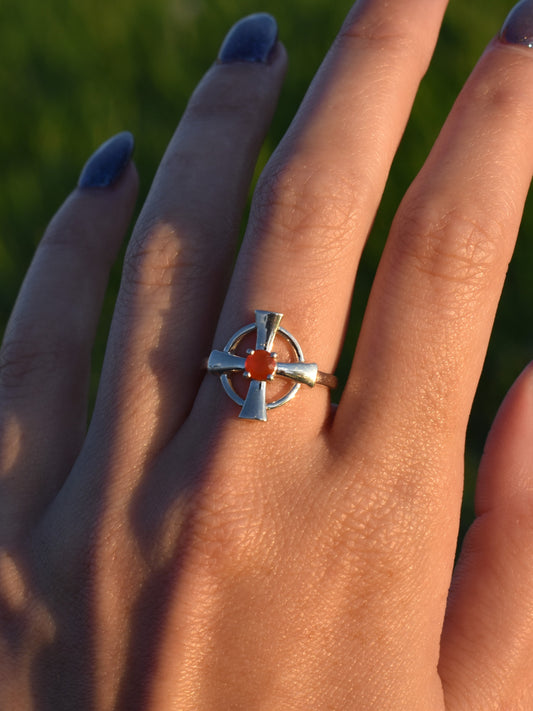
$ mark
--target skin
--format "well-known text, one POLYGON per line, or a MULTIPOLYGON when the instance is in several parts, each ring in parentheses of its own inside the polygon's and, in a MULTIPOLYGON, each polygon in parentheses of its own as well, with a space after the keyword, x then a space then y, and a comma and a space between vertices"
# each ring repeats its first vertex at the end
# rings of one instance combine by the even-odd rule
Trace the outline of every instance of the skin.
POLYGON ((286 135, 258 182, 246 236, 232 273, 232 254, 256 156, 273 113, 286 67, 286 51, 279 43, 269 64, 215 64, 201 81, 164 157, 129 244, 95 411, 87 431, 86 418, 90 351, 109 270, 131 218, 139 181, 133 163, 111 189, 75 189, 54 217, 35 256, 9 322, 0 358, 0 707, 13 709, 186 711, 241 710, 519 711, 533 708, 533 515, 532 487, 533 369, 527 368, 507 396, 487 442, 477 488, 477 518, 467 536, 458 566, 453 570, 461 497, 465 429, 533 170, 533 50, 493 41, 465 86, 428 159, 398 210, 377 272, 349 379, 337 411, 331 412, 327 388, 303 389, 292 403, 270 414, 267 424, 242 421, 215 377, 201 373, 201 363, 213 345, 218 348, 260 308, 284 312, 284 326, 296 335, 307 358, 332 373, 339 355, 357 266, 421 77, 427 69, 445 9, 445 0, 362 0, 353 8, 286 135))

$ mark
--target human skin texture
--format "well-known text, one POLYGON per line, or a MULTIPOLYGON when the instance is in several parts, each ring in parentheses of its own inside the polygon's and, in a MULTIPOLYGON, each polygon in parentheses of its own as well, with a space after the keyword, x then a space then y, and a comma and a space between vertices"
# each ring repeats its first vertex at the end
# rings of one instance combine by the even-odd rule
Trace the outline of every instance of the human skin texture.
POLYGON ((477 486, 477 514, 454 570, 462 487, 465 430, 533 171, 533 51, 523 39, 533 3, 524 2, 489 46, 463 89, 431 153, 398 209, 375 277, 350 373, 338 407, 332 410, 327 387, 303 388, 290 404, 270 412, 266 423, 238 419, 239 409, 202 365, 212 348, 219 348, 260 309, 284 313, 283 325, 297 337, 308 360, 333 373, 342 345, 357 267, 421 78, 427 70, 446 7, 446 0, 360 0, 351 10, 293 122, 257 183, 249 223, 236 263, 232 259, 256 158, 276 105, 288 57, 269 15, 242 20, 195 91, 160 165, 128 246, 98 394, 90 425, 86 426, 90 353, 109 270, 130 223, 138 188, 130 135, 121 133, 92 158, 75 189, 51 221, 29 269, 6 330, 0 361, 0 708, 21 711, 367 711, 526 711, 533 708, 533 456, 533 371, 528 366, 508 394, 489 437, 477 486))

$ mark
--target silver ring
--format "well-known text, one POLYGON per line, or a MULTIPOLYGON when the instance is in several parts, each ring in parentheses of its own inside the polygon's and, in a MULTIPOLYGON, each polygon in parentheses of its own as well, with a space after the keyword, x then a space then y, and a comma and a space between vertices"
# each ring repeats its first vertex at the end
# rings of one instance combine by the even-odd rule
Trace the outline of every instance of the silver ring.
POLYGON ((300 346, 296 338, 280 325, 283 314, 275 312, 255 310, 255 323, 243 327, 230 338, 223 350, 212 350, 207 365, 208 371, 219 376, 225 391, 234 402, 241 407, 240 419, 267 421, 267 410, 276 408, 289 402, 296 394, 302 384, 312 387, 317 384, 334 389, 337 385, 337 378, 333 375, 319 371, 316 363, 306 363, 300 346), (267 383, 273 380, 277 375, 294 382, 288 392, 281 398, 267 403, 266 397, 267 383), (294 351, 296 360, 287 363, 278 361, 276 353, 271 351, 277 334, 284 337, 294 351), (239 396, 233 387, 230 377, 239 373, 251 381, 245 400, 239 396), (247 351, 247 357, 236 355, 235 352, 244 337, 255 330, 257 331, 255 349, 247 351))

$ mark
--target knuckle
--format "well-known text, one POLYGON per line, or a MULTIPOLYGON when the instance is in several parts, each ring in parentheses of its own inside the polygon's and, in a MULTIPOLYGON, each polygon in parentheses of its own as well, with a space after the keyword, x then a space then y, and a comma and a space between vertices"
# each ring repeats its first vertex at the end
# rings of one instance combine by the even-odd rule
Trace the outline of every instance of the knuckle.
MULTIPOLYGON (((521 124, 521 128, 529 128, 532 106, 530 96, 523 91, 524 64, 522 55, 518 52, 514 58, 506 57, 506 62, 499 67, 497 72, 480 77, 469 89, 468 101, 470 105, 475 105, 482 114, 487 117, 512 117, 513 121, 521 124)), ((489 51, 495 53, 506 52, 507 48, 494 45, 489 51)))
POLYGON ((333 161, 317 161, 313 168, 293 163, 271 167, 260 179, 254 197, 251 219, 254 229, 260 233, 268 233, 273 246, 296 255, 304 248, 307 256, 313 255, 322 263, 326 253, 329 261, 344 255, 347 240, 340 240, 338 235, 344 235, 355 230, 362 207, 366 200, 369 188, 343 171, 336 169, 333 161), (308 249, 311 243, 314 250, 308 249))
MULTIPOLYGON (((107 214, 93 215, 93 220, 84 220, 80 218, 79 196, 68 198, 67 207, 62 209, 52 220, 38 246, 34 259, 43 269, 45 264, 62 264, 64 269, 80 271, 84 274, 88 272, 97 275, 110 268, 115 260, 119 244, 116 238, 111 238, 110 230, 117 221, 123 208, 118 204, 102 208, 107 214)), ((115 230, 114 234, 121 236, 122 230, 115 230)))
POLYGON ((353 533, 366 532, 386 550, 404 555, 397 547, 395 541, 411 538, 415 529, 420 531, 419 541, 431 532, 445 513, 445 504, 451 495, 460 496, 461 481, 457 480, 455 489, 449 476, 443 476, 442 454, 439 445, 419 445, 423 435, 410 434, 411 424, 404 424, 405 434, 383 429, 379 452, 366 447, 355 460, 352 452, 346 452, 342 458, 342 469, 349 478, 347 484, 349 495, 343 494, 338 504, 339 510, 345 511, 346 519, 354 521, 353 533), (413 472, 423 472, 423 476, 413 477, 413 472))
POLYGON ((407 257, 421 274, 467 287, 473 292, 482 291, 507 261, 505 227, 494 219, 478 218, 456 209, 451 210, 442 215, 431 213, 426 207, 403 210, 395 225, 394 231, 401 257, 407 257))
POLYGON ((192 543, 191 547, 211 570, 217 570, 226 573, 231 570, 236 571, 244 565, 253 548, 254 527, 249 518, 249 510, 227 503, 222 505, 214 501, 211 497, 207 496, 202 501, 197 503, 194 515, 194 520, 191 524, 192 534, 192 543))
POLYGON ((169 223, 154 219, 145 222, 132 238, 126 254, 123 271, 123 287, 134 289, 141 287, 155 290, 166 289, 174 282, 176 270, 183 259, 182 248, 182 243, 176 227, 169 223))
POLYGON ((386 46, 396 46, 406 44, 409 39, 409 35, 397 21, 396 17, 392 18, 387 15, 381 15, 372 19, 365 16, 351 21, 347 21, 339 33, 338 38, 340 41, 357 39, 369 42, 382 44, 386 46))
POLYGON ((122 291, 133 296, 141 289, 145 293, 167 292, 176 286, 178 273, 181 291, 193 289, 195 285, 205 283, 206 279, 218 280, 224 271, 225 262, 217 246, 209 249, 207 240, 193 239, 194 235, 188 234, 169 221, 164 221, 154 216, 141 217, 127 250, 122 277, 122 291))
POLYGON ((98 265, 103 262, 112 263, 114 253, 103 240, 90 239, 87 227, 69 223, 57 225, 53 223, 46 232, 38 248, 39 258, 57 262, 58 260, 69 261, 74 264, 81 263, 85 265, 98 265))
POLYGON ((391 13, 389 9, 384 13, 359 13, 356 7, 354 17, 351 13, 337 36, 336 43, 342 45, 348 43, 356 42, 375 47, 379 51, 384 51, 390 56, 406 56, 421 57, 424 67, 427 62, 426 42, 420 42, 420 36, 415 35, 413 24, 405 14, 391 13))
POLYGON ((420 550, 418 546, 413 546, 412 540, 423 540, 414 536, 414 531, 420 531, 420 537, 424 535, 423 525, 419 524, 412 506, 408 508, 400 504, 392 491, 386 491, 384 486, 374 491, 371 499, 367 495, 358 502, 358 506, 348 508, 348 502, 339 502, 337 509, 344 524, 336 533, 334 528, 325 534, 329 542, 329 551, 330 565, 337 569, 334 574, 340 579, 355 569, 359 571, 364 582, 364 597, 377 600, 385 600, 388 596, 409 585, 410 574, 419 563, 420 550))
POLYGON ((37 379, 45 379, 50 375, 55 374, 60 368, 64 358, 57 350, 51 349, 47 350, 30 341, 10 339, 4 342, 0 350, 0 385, 4 392, 8 392, 11 396, 15 396, 28 382, 37 379))
POLYGON ((264 103, 263 99, 264 87, 260 81, 250 81, 251 77, 236 77, 232 72, 230 76, 227 72, 222 76, 217 72, 216 81, 212 81, 214 75, 209 75, 193 94, 187 106, 182 125, 189 125, 193 127, 209 125, 215 122, 218 129, 225 126, 231 129, 238 126, 248 132, 257 122, 258 118, 262 116, 260 109, 264 103), (236 84, 240 90, 236 90, 236 84))
POLYGON ((278 527, 277 510, 270 491, 256 481, 250 480, 248 473, 257 457, 252 453, 235 453, 231 432, 234 428, 229 428, 208 454, 202 465, 203 481, 191 495, 185 507, 184 516, 185 522, 180 534, 187 540, 188 552, 194 565, 207 571, 215 577, 224 578, 246 572, 261 565, 275 553, 275 531, 278 527), (233 453, 228 459, 228 451, 233 453))
POLYGON ((268 540, 272 522, 264 510, 265 503, 258 491, 252 492, 248 489, 248 496, 239 491, 229 482, 224 482, 218 471, 210 485, 196 494, 193 509, 189 519, 188 530, 191 550, 200 560, 202 565, 217 575, 225 576, 242 572, 256 566, 263 557, 269 554, 268 540))

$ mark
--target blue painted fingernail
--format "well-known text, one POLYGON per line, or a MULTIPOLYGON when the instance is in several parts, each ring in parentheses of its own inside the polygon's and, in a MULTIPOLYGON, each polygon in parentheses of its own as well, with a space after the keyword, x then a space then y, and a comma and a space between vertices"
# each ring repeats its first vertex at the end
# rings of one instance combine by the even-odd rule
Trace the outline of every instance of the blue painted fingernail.
POLYGON ((513 44, 520 44, 529 47, 533 47, 533 0, 522 0, 512 9, 503 26, 499 36, 500 40, 506 43, 513 44))
POLYGON ((218 63, 245 62, 267 63, 269 60, 278 40, 278 30, 277 23, 273 16, 267 13, 256 13, 242 19, 231 28, 224 41, 219 52, 218 63))
POLYGON ((104 188, 110 186, 118 180, 129 163, 134 149, 134 137, 130 132, 124 131, 112 137, 98 148, 89 159, 82 170, 78 183, 79 188, 104 188))

